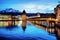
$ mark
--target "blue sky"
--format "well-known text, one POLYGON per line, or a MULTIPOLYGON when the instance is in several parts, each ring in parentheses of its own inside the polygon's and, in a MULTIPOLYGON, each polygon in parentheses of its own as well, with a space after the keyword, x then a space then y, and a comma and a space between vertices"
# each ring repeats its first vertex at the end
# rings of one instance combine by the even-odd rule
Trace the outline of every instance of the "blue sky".
POLYGON ((18 10, 22 12, 24 10, 26 10, 27 13, 36 13, 37 12, 44 13, 48 12, 47 13, 53 12, 53 10, 59 3, 58 4, 59 0, 0 0, 0 10, 2 10, 8 8, 12 8, 18 10))

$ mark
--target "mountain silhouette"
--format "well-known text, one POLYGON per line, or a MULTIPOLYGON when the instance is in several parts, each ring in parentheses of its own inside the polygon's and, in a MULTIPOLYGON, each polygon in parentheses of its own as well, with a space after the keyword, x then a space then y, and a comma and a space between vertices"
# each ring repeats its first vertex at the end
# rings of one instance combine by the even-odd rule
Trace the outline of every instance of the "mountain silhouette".
POLYGON ((7 8, 7 9, 0 11, 3 12, 21 12, 18 10, 16 10, 12 8, 7 8))
POLYGON ((12 8, 7 8, 7 9, 0 11, 0 14, 7 14, 18 15, 19 14, 20 16, 22 12, 18 11, 20 10, 16 10, 12 8))

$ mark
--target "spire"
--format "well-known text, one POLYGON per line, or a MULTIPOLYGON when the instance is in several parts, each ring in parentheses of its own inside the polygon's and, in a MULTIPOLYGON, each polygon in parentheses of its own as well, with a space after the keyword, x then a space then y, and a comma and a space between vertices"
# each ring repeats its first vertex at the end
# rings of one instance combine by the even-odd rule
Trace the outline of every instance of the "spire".
POLYGON ((22 14, 26 14, 25 10, 23 10, 22 14))

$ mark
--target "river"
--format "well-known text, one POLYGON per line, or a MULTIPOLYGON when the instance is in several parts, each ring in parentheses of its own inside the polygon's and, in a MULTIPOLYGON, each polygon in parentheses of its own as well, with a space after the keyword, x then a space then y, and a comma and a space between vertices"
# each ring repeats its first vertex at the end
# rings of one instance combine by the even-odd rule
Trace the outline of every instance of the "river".
POLYGON ((56 40, 56 37, 50 34, 46 31, 42 29, 28 23, 26 25, 26 30, 24 31, 22 30, 22 26, 21 25, 13 28, 0 28, 0 40, 2 38, 8 40, 56 40))

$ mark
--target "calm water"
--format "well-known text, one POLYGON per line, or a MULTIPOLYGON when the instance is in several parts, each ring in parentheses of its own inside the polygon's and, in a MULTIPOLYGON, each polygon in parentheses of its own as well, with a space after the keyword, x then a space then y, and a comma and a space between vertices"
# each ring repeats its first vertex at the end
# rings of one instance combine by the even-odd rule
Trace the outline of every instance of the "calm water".
POLYGON ((18 40, 16 39, 21 40, 56 40, 56 37, 51 35, 49 35, 49 33, 44 30, 33 25, 27 23, 27 27, 25 32, 23 31, 21 25, 20 26, 13 28, 8 29, 10 28, 5 29, 7 28, 0 28, 0 36, 4 37, 5 38, 10 38, 12 40, 18 40))

